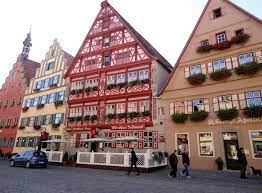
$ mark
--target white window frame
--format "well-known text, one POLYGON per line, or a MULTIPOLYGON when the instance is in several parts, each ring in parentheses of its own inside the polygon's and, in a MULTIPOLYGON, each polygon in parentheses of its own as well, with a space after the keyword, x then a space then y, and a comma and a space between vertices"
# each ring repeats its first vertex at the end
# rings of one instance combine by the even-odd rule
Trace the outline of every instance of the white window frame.
POLYGON ((252 99, 254 104, 254 100, 257 98, 261 100, 260 105, 252 105, 254 106, 258 106, 262 105, 262 92, 260 90, 257 90, 253 91, 249 91, 244 93, 245 97, 246 106, 248 107, 252 107, 248 105, 248 100, 252 99), (252 93, 252 98, 247 98, 247 93, 252 93), (260 96, 254 96, 255 91, 256 92, 258 92, 260 96))
POLYGON ((106 115, 111 114, 115 114, 116 104, 106 104, 106 115))
POLYGON ((221 32, 223 33, 216 34, 217 43, 227 42, 225 41, 227 41, 226 37, 226 33, 225 32, 221 32))
POLYGON ((202 72, 201 66, 199 63, 198 65, 190 66, 190 75, 192 75, 201 74, 202 72), (200 70, 199 72, 197 71, 200 70))
POLYGON ((249 130, 249 138, 251 149, 252 153, 251 151, 252 155, 253 160, 254 159, 261 160, 262 158, 255 157, 254 152, 254 150, 252 140, 251 132, 262 132, 262 130, 249 130))
POLYGON ((126 82, 125 81, 125 75, 123 72, 122 74, 118 74, 116 75, 117 79, 116 77, 116 82, 117 84, 122 83, 126 82))
POLYGON ((207 131, 205 132, 197 132, 197 136, 198 148, 198 153, 199 157, 208 157, 206 158, 211 157, 215 157, 215 152, 214 141, 214 137, 213 132, 207 131), (206 156, 208 155, 205 156, 200 154, 200 136, 199 138, 200 134, 206 134, 207 133, 211 133, 212 142, 213 154, 212 156, 206 156))
POLYGON ((130 82, 134 81, 138 79, 137 72, 138 71, 131 71, 133 72, 128 72, 128 82, 130 82))
POLYGON ((233 100, 232 95, 220 95, 222 96, 219 96, 217 97, 218 101, 218 108, 221 109, 229 109, 233 108, 233 100), (226 100, 221 101, 219 98, 220 97, 229 97, 230 96, 231 99, 227 101, 230 101, 231 101, 231 107, 228 108, 227 105, 227 103, 223 101, 226 101, 226 100), (222 104, 225 103, 224 106, 225 104, 225 108, 221 108, 220 105, 221 104, 222 104))
POLYGON ((140 70, 139 73, 139 79, 142 80, 149 79, 149 73, 148 69, 143 69, 145 70, 140 70))
POLYGON ((117 103, 116 106, 116 113, 118 114, 127 112, 126 111, 126 103, 117 103))
POLYGON ((139 112, 143 112, 151 110, 150 109, 150 107, 149 100, 143 100, 139 102, 139 112))
POLYGON ((226 69, 226 63, 225 59, 220 59, 218 60, 214 60, 212 63, 214 72, 224 69, 226 69), (218 65, 218 68, 216 68, 216 65, 218 65))
POLYGON ((252 52, 247 53, 243 54, 242 54, 238 56, 239 65, 242 65, 247 63, 255 61, 254 60, 254 58, 252 52), (251 60, 247 60, 247 57, 250 57, 250 55, 252 59, 251 60), (242 59, 240 58, 243 57, 242 59))
MULTIPOLYGON (((175 133, 175 148, 177 151, 178 153, 177 139, 177 135, 182 134, 187 134, 188 138, 188 152, 189 158, 191 156, 190 143, 190 137, 189 133, 175 133)), ((177 153, 177 156, 181 156, 183 155, 178 155, 177 153)))
POLYGON ((107 76, 107 85, 115 84, 116 80, 116 75, 111 75, 107 76))
POLYGON ((138 105, 137 101, 131 101, 133 102, 128 102, 128 113, 134 112, 138 112, 138 105))

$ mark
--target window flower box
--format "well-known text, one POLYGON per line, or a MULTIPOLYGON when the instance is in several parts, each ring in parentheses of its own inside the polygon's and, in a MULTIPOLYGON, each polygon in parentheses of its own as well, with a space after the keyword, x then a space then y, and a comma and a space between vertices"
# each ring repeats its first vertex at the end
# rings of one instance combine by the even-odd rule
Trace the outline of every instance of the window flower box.
POLYGON ((96 120, 97 120, 97 115, 92 115, 90 118, 90 119, 92 123, 96 120))
POLYGON ((53 125, 52 123, 52 128, 56 129, 59 128, 61 124, 59 123, 54 123, 53 125))
POLYGON ((120 113, 116 115, 118 116, 117 117, 120 119, 122 119, 127 117, 127 113, 120 113))
POLYGON ((127 114, 127 117, 132 119, 136 117, 138 117, 139 113, 135 112, 131 112, 127 114))
POLYGON ((183 123, 187 120, 188 116, 187 114, 183 113, 174 113, 171 117, 173 122, 178 123, 183 123))
POLYGON ((23 107, 22 110, 23 112, 27 112, 29 108, 30 107, 23 107))
POLYGON ((249 63, 248 63, 241 65, 236 68, 235 69, 236 74, 241 75, 253 75, 255 74, 261 69, 262 65, 257 63, 258 62, 251 62, 249 63))
POLYGON ((74 119, 77 121, 81 121, 83 119, 82 116, 78 116, 74 119))
POLYGON ((73 94, 77 94, 77 90, 71 90, 70 94, 75 95, 73 94))
POLYGON ((109 90, 116 88, 116 84, 110 84, 106 86, 106 89, 109 90))
POLYGON ((150 82, 149 79, 144 79, 139 81, 141 82, 139 83, 144 84, 148 84, 150 82))
POLYGON ((25 128, 25 126, 19 126, 20 131, 21 130, 24 130, 25 128))
POLYGON ((40 130, 41 128, 41 126, 39 125, 35 125, 32 127, 36 130, 40 130))
POLYGON ((97 91, 98 90, 98 86, 93 86, 92 89, 92 91, 97 91))
POLYGON ((190 113, 190 120, 194 122, 202 121, 206 119, 207 118, 209 113, 203 110, 202 111, 194 112, 193 111, 191 115, 190 113))
POLYGON ((206 53, 210 51, 211 49, 212 51, 213 46, 211 45, 202 45, 198 47, 197 50, 198 53, 206 53))
POLYGON ((54 103, 56 107, 63 105, 63 101, 59 100, 60 101, 55 101, 55 103, 54 103))
POLYGON ((76 118, 74 117, 68 117, 68 121, 70 122, 74 122, 76 118))
POLYGON ((250 37, 250 35, 246 34, 239 34, 241 35, 237 35, 233 37, 232 36, 231 42, 234 44, 239 44, 244 43, 248 41, 250 37))
POLYGON ((84 92, 84 89, 78 89, 76 92, 76 94, 80 94, 84 92))
POLYGON ((232 77, 232 74, 230 70, 226 69, 221 69, 221 70, 213 72, 210 74, 210 78, 213 80, 217 81, 229 78, 231 75, 232 77))
POLYGON ((221 43, 214 44, 212 49, 217 50, 223 50, 231 47, 232 43, 229 41, 225 41, 223 42, 219 42, 221 43))
POLYGON ((91 87, 87 87, 86 89, 85 87, 85 92, 87 93, 91 92, 92 88, 91 87))
POLYGON ((37 88, 36 88, 32 90, 35 92, 39 92, 41 90, 37 88))
POLYGON ((150 116, 150 112, 148 111, 143 111, 145 112, 141 112, 140 115, 142 117, 146 117, 150 116))
POLYGON ((89 121, 90 119, 90 115, 85 115, 83 119, 85 121, 89 121))
POLYGON ((258 106, 246 107, 244 110, 245 117, 246 116, 250 118, 257 118, 262 117, 262 106, 260 105, 261 106, 258 106))
POLYGON ((203 83, 206 79, 206 75, 201 73, 200 74, 196 74, 192 75, 187 78, 188 82, 192 85, 198 85, 203 83))
POLYGON ((127 85, 124 81, 124 83, 119 83, 118 82, 117 87, 122 88, 126 86, 127 85))
POLYGON ((55 84, 52 84, 48 86, 51 88, 55 88, 59 85, 55 84))
POLYGON ((233 109, 221 109, 217 112, 217 116, 218 116, 220 120, 224 121, 228 120, 232 120, 238 116, 238 110, 235 108, 231 108, 233 109))
POLYGON ((38 104, 36 108, 39 109, 43 108, 44 106, 44 104, 38 104))
POLYGON ((115 118, 115 114, 111 113, 110 113, 105 116, 109 119, 111 119, 115 118))
POLYGON ((128 86, 130 86, 131 87, 136 85, 140 83, 139 82, 138 80, 133 80, 135 81, 128 82, 128 86))

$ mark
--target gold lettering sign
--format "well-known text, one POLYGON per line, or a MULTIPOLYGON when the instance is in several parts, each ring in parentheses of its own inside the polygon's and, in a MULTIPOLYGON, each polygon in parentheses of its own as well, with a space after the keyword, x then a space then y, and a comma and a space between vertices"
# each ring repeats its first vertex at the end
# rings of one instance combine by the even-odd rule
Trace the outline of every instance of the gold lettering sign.
POLYGON ((262 119, 260 118, 240 118, 239 116, 239 118, 228 121, 222 121, 219 119, 209 119, 208 121, 208 125, 215 125, 230 124, 230 125, 233 124, 240 124, 255 123, 262 122, 262 119))

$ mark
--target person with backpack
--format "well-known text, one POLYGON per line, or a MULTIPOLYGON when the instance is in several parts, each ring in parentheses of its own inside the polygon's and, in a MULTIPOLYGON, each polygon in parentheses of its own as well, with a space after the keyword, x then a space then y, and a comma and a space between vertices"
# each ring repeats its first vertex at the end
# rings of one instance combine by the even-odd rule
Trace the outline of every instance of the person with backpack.
POLYGON ((189 170, 190 160, 188 154, 187 150, 186 152, 185 150, 182 154, 182 163, 184 167, 184 169, 180 172, 181 176, 187 175, 186 176, 187 178, 191 178, 189 174, 189 170))
POLYGON ((170 179, 171 178, 175 179, 176 177, 177 172, 177 168, 178 160, 176 154, 177 150, 173 150, 175 151, 169 156, 169 162, 172 169, 169 173, 168 175, 170 179))
POLYGON ((130 148, 131 152, 131 164, 129 170, 127 174, 130 175, 130 174, 132 170, 132 169, 134 165, 137 173, 136 174, 136 175, 140 175, 140 172, 138 168, 136 162, 137 164, 138 159, 135 152, 133 148, 130 148))
POLYGON ((247 179, 247 177, 245 176, 247 164, 247 161, 246 156, 244 152, 244 150, 241 146, 241 149, 240 147, 237 153, 238 157, 238 158, 240 165, 240 178, 243 179, 247 179))

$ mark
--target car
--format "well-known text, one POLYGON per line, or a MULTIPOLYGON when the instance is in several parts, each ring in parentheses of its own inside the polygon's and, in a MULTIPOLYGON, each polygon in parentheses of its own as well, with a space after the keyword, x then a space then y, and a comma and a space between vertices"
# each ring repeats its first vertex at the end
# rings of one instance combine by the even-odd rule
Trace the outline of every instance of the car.
POLYGON ((25 151, 15 155, 12 157, 11 158, 9 162, 10 163, 10 167, 19 166, 24 166, 27 168, 33 167, 36 166, 40 166, 44 168, 48 167, 47 166, 48 160, 46 155, 45 152, 40 151, 36 150, 32 150, 28 151, 25 151))

